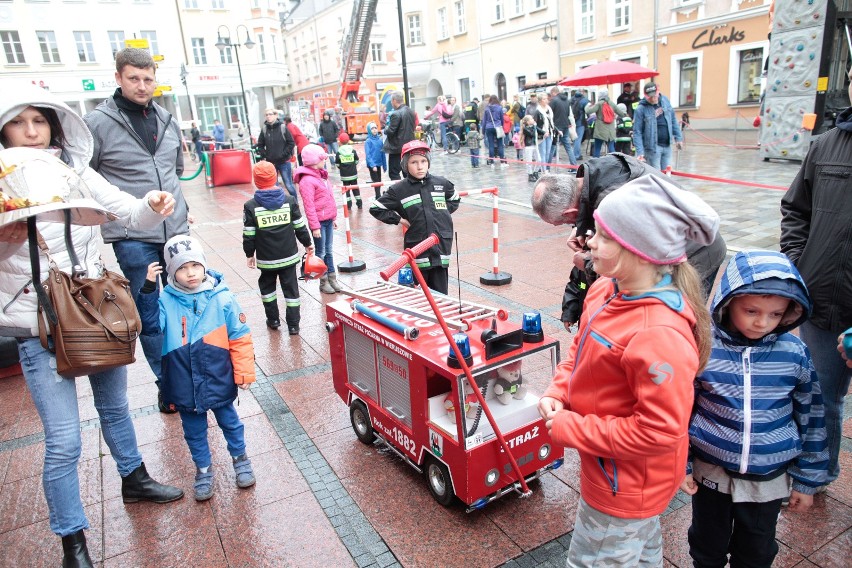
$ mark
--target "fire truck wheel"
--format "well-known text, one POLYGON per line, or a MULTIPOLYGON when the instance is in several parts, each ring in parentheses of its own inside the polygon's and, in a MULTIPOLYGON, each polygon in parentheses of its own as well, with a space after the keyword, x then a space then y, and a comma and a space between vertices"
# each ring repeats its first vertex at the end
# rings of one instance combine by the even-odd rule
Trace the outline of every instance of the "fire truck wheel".
POLYGON ((429 459, 425 471, 427 483, 430 492, 437 502, 446 507, 450 506, 455 496, 452 487, 450 472, 444 464, 434 459, 429 459))
POLYGON ((374 431, 371 425, 368 411, 364 403, 359 400, 354 400, 350 407, 350 417, 352 426, 359 441, 367 445, 372 445, 376 438, 374 431))

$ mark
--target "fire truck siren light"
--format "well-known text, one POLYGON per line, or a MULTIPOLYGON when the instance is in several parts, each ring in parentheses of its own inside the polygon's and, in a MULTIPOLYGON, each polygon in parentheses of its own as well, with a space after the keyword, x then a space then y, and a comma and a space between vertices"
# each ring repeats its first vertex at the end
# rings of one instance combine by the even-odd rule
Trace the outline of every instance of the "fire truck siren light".
POLYGON ((535 343, 542 342, 544 338, 541 322, 541 314, 538 312, 525 312, 523 315, 522 327, 523 331, 523 341, 526 343, 535 343))
MULTIPOLYGON (((452 335, 454 342, 465 361, 466 365, 472 365, 473 360, 471 354, 469 337, 464 333, 459 332, 452 335)), ((451 345, 447 361, 447 365, 452 368, 461 368, 461 365, 456 356, 451 345)))
POLYGON ((398 275, 398 284, 404 286, 414 286, 414 279, 413 272, 410 266, 406 265, 399 270, 398 275))

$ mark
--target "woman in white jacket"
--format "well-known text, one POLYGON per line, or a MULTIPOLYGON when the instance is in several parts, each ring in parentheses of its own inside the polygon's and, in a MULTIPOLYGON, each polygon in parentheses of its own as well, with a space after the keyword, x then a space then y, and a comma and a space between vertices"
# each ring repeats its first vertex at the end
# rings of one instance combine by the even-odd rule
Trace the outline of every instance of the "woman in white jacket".
MULTIPOLYGON (((49 509, 50 528, 62 538, 64 554, 63 566, 91 566, 83 529, 90 527, 81 502, 77 466, 82 451, 75 379, 61 377, 56 372, 55 357, 40 344, 37 323, 37 298, 34 291, 25 220, 0 226, 0 336, 16 338, 25 380, 44 427, 45 447, 43 486, 49 509)), ((6 88, 0 97, 0 148, 24 147, 51 150, 76 171, 85 182, 85 195, 132 226, 153 227, 173 212, 174 200, 170 193, 150 191, 144 199, 137 199, 110 184, 88 166, 93 146, 92 137, 81 118, 42 88, 6 88)), ((103 437, 110 449, 122 481, 122 495, 125 502, 140 501, 169 502, 183 497, 181 489, 159 484, 148 476, 137 444, 127 398, 127 370, 122 367, 89 376, 103 437)), ((98 226, 73 225, 71 230, 73 246, 88 275, 96 278, 104 270, 99 250, 103 244, 98 226)), ((71 264, 65 243, 63 224, 38 221, 38 228, 60 269, 71 273, 71 264)), ((48 262, 42 259, 39 282, 47 278, 48 262)), ((56 194, 62 193, 62 184, 58 178, 56 194)))

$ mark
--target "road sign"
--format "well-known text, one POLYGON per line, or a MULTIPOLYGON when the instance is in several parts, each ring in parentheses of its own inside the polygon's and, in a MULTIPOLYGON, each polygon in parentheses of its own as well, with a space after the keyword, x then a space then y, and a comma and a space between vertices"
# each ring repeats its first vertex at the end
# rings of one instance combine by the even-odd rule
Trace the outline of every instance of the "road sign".
POLYGON ((149 43, 148 39, 143 38, 141 39, 129 39, 125 40, 125 47, 134 48, 149 49, 149 43))
POLYGON ((162 55, 152 55, 153 59, 155 62, 159 62, 164 60, 164 56, 162 55))
POLYGON ((85 91, 93 91, 95 90, 95 86, 94 81, 93 79, 82 79, 82 84, 84 92, 85 91))
POLYGON ((161 91, 165 92, 172 91, 172 87, 169 85, 160 85, 156 88, 159 89, 161 91))

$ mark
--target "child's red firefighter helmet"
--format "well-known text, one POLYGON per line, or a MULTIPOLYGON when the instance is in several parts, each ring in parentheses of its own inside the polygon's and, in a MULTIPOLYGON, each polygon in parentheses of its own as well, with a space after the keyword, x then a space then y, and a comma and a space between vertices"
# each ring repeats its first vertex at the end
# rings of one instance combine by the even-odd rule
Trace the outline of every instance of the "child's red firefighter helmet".
POLYGON ((429 145, 425 142, 418 140, 413 140, 403 145, 401 152, 401 158, 405 157, 406 155, 411 153, 424 155, 429 156, 430 150, 429 145))
POLYGON ((311 253, 306 253, 303 263, 303 272, 305 280, 310 280, 320 278, 325 275, 327 271, 327 267, 323 260, 311 253))

